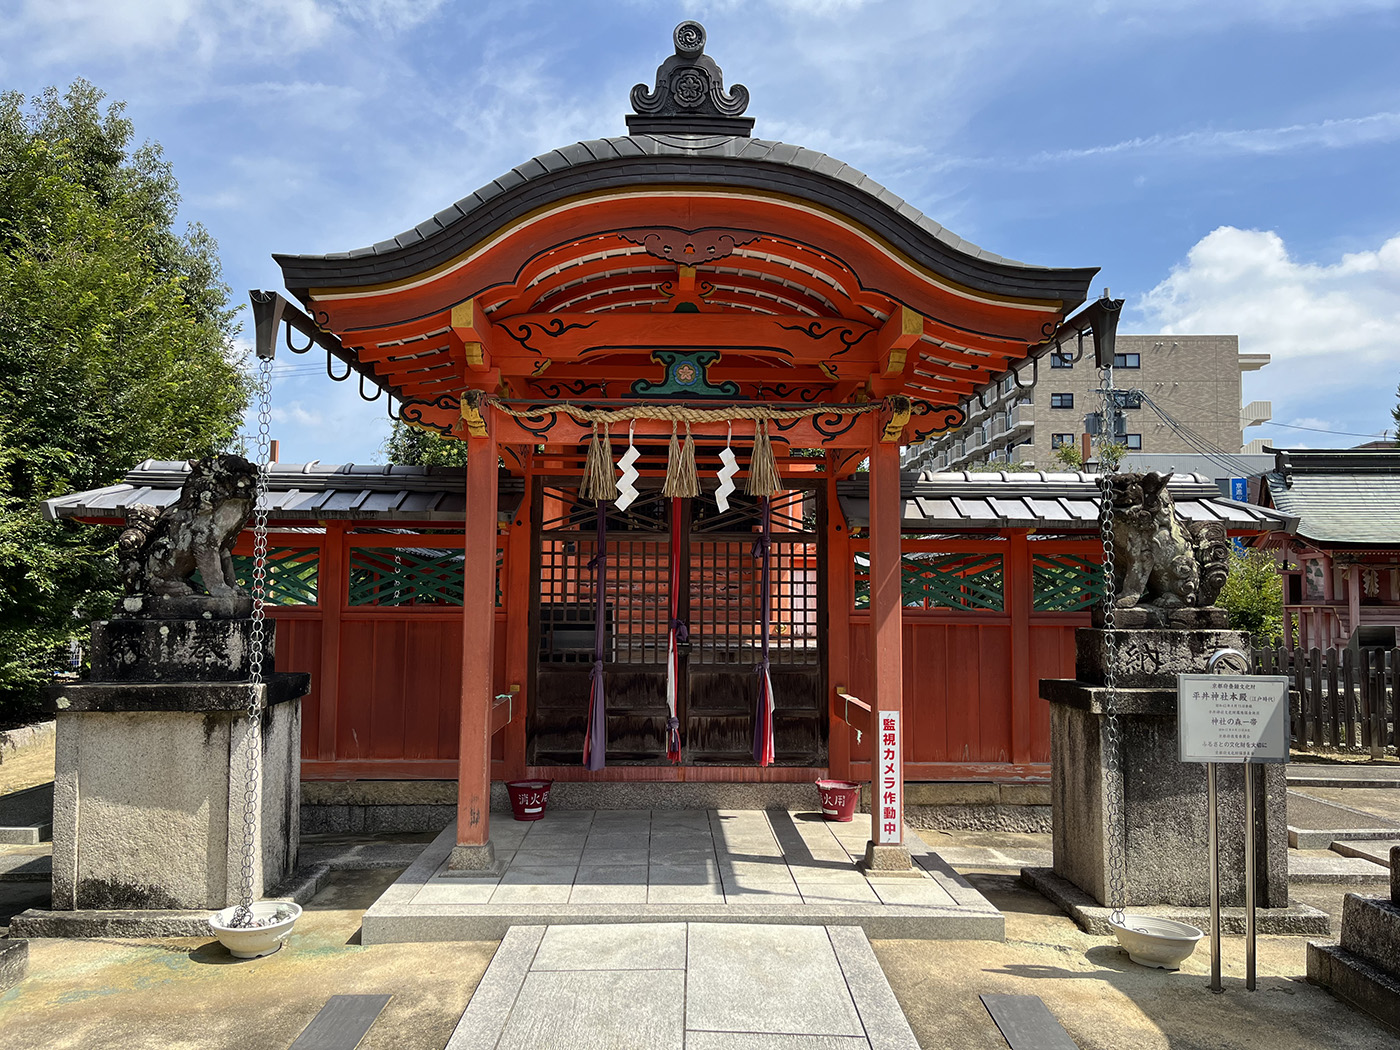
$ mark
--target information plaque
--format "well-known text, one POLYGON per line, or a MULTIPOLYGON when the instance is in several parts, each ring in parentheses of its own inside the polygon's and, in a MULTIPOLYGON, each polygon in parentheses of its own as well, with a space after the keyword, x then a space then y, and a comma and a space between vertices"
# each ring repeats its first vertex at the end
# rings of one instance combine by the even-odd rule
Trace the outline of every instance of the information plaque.
POLYGON ((1178 736, 1181 761, 1199 763, 1286 763, 1289 757, 1288 702, 1289 679, 1285 676, 1229 676, 1205 675, 1178 675, 1178 736))

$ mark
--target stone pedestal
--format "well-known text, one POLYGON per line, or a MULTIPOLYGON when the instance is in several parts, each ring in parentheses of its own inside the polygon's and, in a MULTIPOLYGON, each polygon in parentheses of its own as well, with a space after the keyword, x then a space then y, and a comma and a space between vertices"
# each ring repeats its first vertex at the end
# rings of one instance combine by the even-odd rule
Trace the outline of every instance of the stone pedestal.
MULTIPOLYGON (((1116 632, 1117 702, 1122 749, 1120 769, 1110 774, 1104 752, 1106 644, 1103 630, 1083 627, 1077 631, 1077 680, 1042 680, 1040 695, 1051 703, 1053 871, 1104 906, 1109 902, 1109 841, 1114 837, 1124 844, 1127 905, 1202 907, 1209 905, 1208 803, 1205 765, 1178 761, 1176 673, 1205 673, 1208 656, 1219 648, 1247 649, 1243 635, 1222 629, 1214 610, 1182 610, 1195 615, 1188 626, 1131 628, 1116 632), (1116 819, 1110 811, 1109 799, 1118 800, 1116 819)), ((1288 907, 1286 788, 1283 765, 1255 766, 1257 905, 1267 910, 1288 907)), ((1218 776, 1222 906, 1244 905, 1244 766, 1220 765, 1218 776)))
POLYGON ((1340 943, 1309 942, 1307 953, 1307 978, 1394 1028, 1400 1031, 1400 845, 1390 850, 1391 890, 1389 898, 1371 897, 1348 893, 1344 899, 1340 943))
MULTIPOLYGON (((248 739, 250 621, 218 618, 218 614, 245 610, 210 607, 192 618, 197 602, 179 620, 132 616, 94 624, 92 678, 52 689, 57 725, 53 836, 53 909, 219 909, 238 902, 242 892, 242 854, 248 739)), ((272 660, 274 623, 266 622, 266 682, 262 687, 260 804, 255 825, 255 900, 292 874, 299 840, 300 784, 300 699, 309 689, 309 674, 276 674, 272 660)))

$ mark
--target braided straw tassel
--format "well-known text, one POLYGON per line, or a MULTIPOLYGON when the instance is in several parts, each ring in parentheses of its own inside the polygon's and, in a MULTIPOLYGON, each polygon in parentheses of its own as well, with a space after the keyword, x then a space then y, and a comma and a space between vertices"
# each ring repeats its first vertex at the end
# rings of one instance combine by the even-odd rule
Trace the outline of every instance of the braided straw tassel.
POLYGON ((669 447, 667 471, 662 493, 667 498, 693 498, 699 495, 698 476, 695 458, 694 442, 689 423, 687 421, 684 447, 678 445, 676 425, 674 423, 669 447))
POLYGON ((781 481, 772 447, 768 435, 766 422, 758 421, 755 425, 755 435, 745 492, 750 496, 770 497, 780 490, 781 481))
POLYGON ((595 422, 585 461, 584 473, 580 487, 580 496, 599 502, 616 500, 619 495, 613 470, 611 441, 608 428, 595 422))

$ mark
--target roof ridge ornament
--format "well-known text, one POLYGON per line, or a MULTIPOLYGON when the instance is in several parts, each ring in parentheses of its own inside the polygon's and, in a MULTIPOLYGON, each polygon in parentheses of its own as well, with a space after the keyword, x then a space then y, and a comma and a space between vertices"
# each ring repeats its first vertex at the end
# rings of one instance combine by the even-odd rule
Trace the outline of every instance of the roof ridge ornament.
POLYGON ((736 83, 726 92, 721 68, 705 53, 706 31, 698 21, 688 20, 678 24, 673 33, 675 52, 658 67, 654 87, 650 89, 642 82, 631 90, 630 100, 635 113, 626 116, 629 134, 704 134, 749 137, 754 123, 754 118, 742 116, 749 102, 748 88, 736 83))

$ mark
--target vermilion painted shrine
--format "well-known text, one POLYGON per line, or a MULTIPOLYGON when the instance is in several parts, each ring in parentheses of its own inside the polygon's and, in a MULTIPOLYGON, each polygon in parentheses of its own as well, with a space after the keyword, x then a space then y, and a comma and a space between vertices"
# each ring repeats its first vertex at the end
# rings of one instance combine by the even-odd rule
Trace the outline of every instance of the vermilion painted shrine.
MULTIPOLYGON (((1088 300, 1095 269, 1042 267, 1007 260, 962 240, 847 164, 811 150, 751 137, 743 87, 726 88, 700 37, 680 32, 654 87, 634 88, 628 136, 577 143, 530 160, 401 235, 346 253, 276 256, 292 299, 254 293, 259 352, 317 346, 400 419, 468 443, 470 466, 462 470, 274 468, 270 495, 278 668, 313 672, 303 731, 303 775, 312 778, 459 778, 458 861, 468 868, 489 857, 489 781, 526 776, 600 780, 810 781, 825 775, 870 779, 872 717, 901 718, 902 779, 984 779, 1044 773, 1049 756, 1049 706, 1037 697, 1037 680, 1073 675, 1074 631, 1099 593, 1096 488, 1086 475, 900 476, 899 448, 962 423, 962 404, 991 382, 1029 381, 1045 352, 1083 352, 1087 335, 1110 356, 1119 301, 1088 300), (638 496, 624 509, 580 495, 588 443, 605 428, 612 445, 608 468, 635 446, 638 496), (587 769, 583 757, 597 663, 605 690, 603 768, 587 769), (664 494, 673 439, 694 442, 695 495, 664 494), (744 493, 755 442, 770 439, 781 481, 775 493, 744 493), (755 720, 764 718, 758 665, 772 681, 773 762, 755 761, 755 720), (740 466, 726 510, 714 498, 726 447, 740 466)), ((1225 519, 1234 532, 1268 531, 1270 517, 1212 504, 1213 486, 1178 491, 1182 513, 1225 519)), ((109 521, 124 503, 152 502, 150 488, 112 503, 68 506, 67 515, 109 521)), ((146 464, 132 484, 178 487, 177 465, 146 464)))

